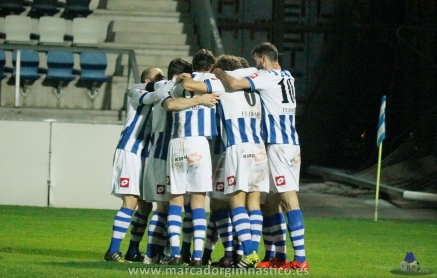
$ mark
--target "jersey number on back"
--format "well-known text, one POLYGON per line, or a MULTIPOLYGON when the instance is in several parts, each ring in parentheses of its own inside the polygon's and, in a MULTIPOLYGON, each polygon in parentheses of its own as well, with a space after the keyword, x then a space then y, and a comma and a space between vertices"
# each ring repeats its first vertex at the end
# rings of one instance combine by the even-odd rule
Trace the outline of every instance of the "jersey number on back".
POLYGON ((295 94, 294 87, 292 83, 290 78, 288 78, 287 77, 286 82, 284 82, 284 78, 282 78, 280 82, 277 84, 281 86, 282 94, 282 99, 283 97, 282 103, 289 103, 288 94, 290 97, 292 102, 295 103, 295 94), (287 83, 285 84, 283 83, 287 83))
POLYGON ((246 100, 249 105, 253 107, 256 103, 255 92, 250 90, 244 90, 244 95, 246 100))

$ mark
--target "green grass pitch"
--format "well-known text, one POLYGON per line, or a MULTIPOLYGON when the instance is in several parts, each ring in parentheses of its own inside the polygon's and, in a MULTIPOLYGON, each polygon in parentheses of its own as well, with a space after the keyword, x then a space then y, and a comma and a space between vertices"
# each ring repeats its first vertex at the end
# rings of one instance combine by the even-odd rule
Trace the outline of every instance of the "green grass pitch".
MULTIPOLYGON (((111 210, 68 209, 15 206, 0 206, 0 277, 129 277, 133 276, 154 277, 202 277, 206 276, 223 277, 278 277, 286 276, 282 273, 255 272, 246 274, 242 273, 220 272, 216 269, 202 272, 181 268, 177 273, 166 271, 166 267, 157 265, 147 266, 140 263, 120 264, 104 261, 103 256, 110 242, 112 222, 116 212, 111 210), (133 273, 133 267, 138 267, 137 274, 133 273)), ((437 221, 386 220, 382 219, 376 222, 369 220, 326 218, 305 218, 305 247, 310 269, 308 274, 288 273, 287 278, 292 276, 323 277, 397 277, 389 271, 397 268, 407 252, 413 252, 422 268, 437 269, 437 221)), ((218 260, 224 252, 220 241, 213 254, 213 259, 218 260)), ((128 245, 129 233, 123 242, 121 252, 125 252, 128 245)), ((290 241, 288 241, 287 254, 292 259, 293 253, 290 241)), ((265 254, 262 243, 259 251, 261 259, 265 254)), ((145 249, 147 238, 141 244, 141 250, 145 249)), ((425 277, 436 277, 435 273, 425 277)))

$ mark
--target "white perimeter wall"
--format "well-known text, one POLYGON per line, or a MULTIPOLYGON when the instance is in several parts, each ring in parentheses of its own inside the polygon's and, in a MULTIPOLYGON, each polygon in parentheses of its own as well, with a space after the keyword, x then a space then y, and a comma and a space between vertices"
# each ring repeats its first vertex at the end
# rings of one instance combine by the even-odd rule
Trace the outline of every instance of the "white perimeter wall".
MULTIPOLYGON (((123 127, 118 125, 61 123, 14 121, 0 121, 0 205, 47 206, 48 200, 48 183, 50 179, 50 207, 78 208, 119 209, 121 205, 121 199, 111 195, 112 162, 114 151, 123 127)), ((209 211, 209 197, 206 201, 206 211, 209 211)))
POLYGON ((51 161, 49 166, 50 123, 43 122, 0 121, 0 167, 1 171, 0 190, 0 204, 8 205, 47 206, 48 188, 48 180, 51 179, 50 198, 50 207, 117 209, 121 206, 121 199, 111 195, 112 158, 116 144, 122 129, 122 125, 77 124, 52 122, 51 161))

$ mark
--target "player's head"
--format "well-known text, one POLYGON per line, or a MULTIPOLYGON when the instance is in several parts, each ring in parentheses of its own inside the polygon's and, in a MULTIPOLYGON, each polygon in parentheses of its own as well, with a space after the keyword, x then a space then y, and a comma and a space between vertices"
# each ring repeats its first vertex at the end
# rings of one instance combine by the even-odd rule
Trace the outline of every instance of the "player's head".
POLYGON ((144 70, 141 75, 141 82, 144 83, 161 81, 161 80, 165 79, 164 74, 161 69, 149 67, 144 70))
POLYGON ((238 60, 239 58, 241 65, 242 63, 243 68, 247 68, 250 67, 250 66, 247 60, 243 57, 238 57, 238 60))
POLYGON ((255 60, 256 64, 256 68, 260 69, 264 69, 266 68, 266 64, 268 63, 272 64, 277 62, 278 60, 278 51, 276 47, 272 44, 268 42, 264 42, 255 47, 253 51, 252 52, 252 58, 255 60))
POLYGON ((192 65, 191 63, 179 57, 180 58, 176 58, 171 61, 170 62, 168 66, 168 78, 171 79, 176 75, 178 75, 184 73, 189 73, 191 74, 193 70, 192 65))
POLYGON ((211 51, 210 51, 206 49, 201 49, 194 55, 193 60, 193 70, 199 72, 208 72, 213 65, 214 65, 215 59, 215 58, 211 51))
POLYGON ((235 56, 231 55, 221 55, 217 57, 214 66, 216 68, 220 68, 226 71, 231 71, 236 69, 243 68, 239 58, 235 56))

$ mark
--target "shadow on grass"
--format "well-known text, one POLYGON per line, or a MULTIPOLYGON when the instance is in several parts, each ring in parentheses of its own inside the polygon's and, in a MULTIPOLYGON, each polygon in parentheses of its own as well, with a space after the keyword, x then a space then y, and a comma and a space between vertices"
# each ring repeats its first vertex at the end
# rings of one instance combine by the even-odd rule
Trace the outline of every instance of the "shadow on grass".
POLYGON ((42 255, 59 257, 66 258, 81 258, 85 259, 94 258, 92 259, 99 258, 103 258, 103 252, 83 251, 72 250, 52 249, 33 248, 21 247, 0 247, 0 252, 7 253, 19 254, 36 255, 42 255))

